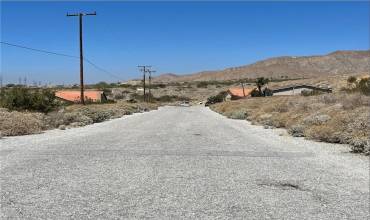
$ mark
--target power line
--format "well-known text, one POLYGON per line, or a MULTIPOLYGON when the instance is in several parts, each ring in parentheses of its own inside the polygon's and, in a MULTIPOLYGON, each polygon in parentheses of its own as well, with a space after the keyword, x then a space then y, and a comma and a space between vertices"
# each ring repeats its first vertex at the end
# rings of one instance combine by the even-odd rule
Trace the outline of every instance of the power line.
POLYGON ((78 58, 80 57, 76 56, 60 53, 53 52, 45 50, 37 49, 25 46, 14 44, 6 42, 1 41, 0 43, 3 44, 10 46, 26 49, 39 52, 50 54, 61 56, 74 58, 78 58))
MULTIPOLYGON (((21 45, 14 44, 6 42, 0 41, 0 43, 6 45, 15 47, 29 50, 44 53, 54 55, 61 56, 78 59, 80 58, 79 56, 75 56, 66 54, 49 51, 40 49, 33 48, 21 45)), ((122 78, 104 69, 86 58, 82 59, 85 61, 95 68, 117 79, 122 80, 122 78)))
POLYGON ((106 70, 101 67, 99 67, 99 66, 95 64, 91 61, 86 58, 84 58, 84 62, 85 61, 95 68, 111 76, 112 77, 116 78, 120 80, 122 80, 122 78, 113 74, 106 70))

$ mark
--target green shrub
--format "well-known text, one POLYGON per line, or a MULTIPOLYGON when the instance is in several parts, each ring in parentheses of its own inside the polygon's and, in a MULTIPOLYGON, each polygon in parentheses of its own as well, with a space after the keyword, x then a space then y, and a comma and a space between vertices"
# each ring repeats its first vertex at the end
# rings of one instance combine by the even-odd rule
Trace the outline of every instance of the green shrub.
POLYGON ((221 92, 215 96, 212 96, 207 99, 207 104, 212 104, 219 103, 224 101, 227 94, 227 92, 223 91, 221 92))
POLYGON ((160 102, 166 102, 183 101, 190 101, 190 98, 184 96, 170 95, 165 95, 161 96, 157 98, 154 99, 160 102))
POLYGON ((365 95, 369 96, 370 94, 370 78, 363 78, 360 80, 358 82, 356 77, 349 77, 347 80, 347 88, 342 88, 342 90, 348 93, 355 92, 359 92, 365 95))
POLYGON ((48 89, 42 89, 32 90, 27 88, 17 87, 13 87, 15 88, 8 89, 1 92, 1 99, 0 104, 1 106, 10 110, 24 110, 37 111, 46 113, 54 109, 58 106, 59 102, 58 103, 56 99, 55 94, 52 90, 48 89))
POLYGON ((200 81, 202 82, 197 83, 197 88, 207 88, 208 84, 208 83, 204 81, 200 81))
POLYGON ((357 86, 357 89, 362 93, 365 95, 370 95, 370 79, 368 78, 363 78, 365 79, 361 79, 357 86))
POLYGON ((320 95, 324 93, 318 90, 303 90, 301 93, 302 96, 311 96, 320 95))
POLYGON ((264 95, 258 90, 256 89, 251 92, 251 97, 260 97, 264 95))

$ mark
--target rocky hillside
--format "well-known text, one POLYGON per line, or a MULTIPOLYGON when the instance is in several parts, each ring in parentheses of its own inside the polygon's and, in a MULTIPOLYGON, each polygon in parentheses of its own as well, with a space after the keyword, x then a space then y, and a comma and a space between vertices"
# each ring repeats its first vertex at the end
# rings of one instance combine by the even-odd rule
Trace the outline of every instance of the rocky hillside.
POLYGON ((153 81, 160 82, 170 82, 193 81, 227 80, 232 80, 246 78, 266 77, 275 79, 286 78, 309 78, 321 76, 329 76, 341 74, 359 74, 368 73, 370 68, 370 50, 365 51, 338 51, 322 56, 306 56, 298 57, 288 56, 272 58, 257 62, 249 65, 226 69, 219 71, 210 71, 186 75, 165 74, 157 77, 153 81))

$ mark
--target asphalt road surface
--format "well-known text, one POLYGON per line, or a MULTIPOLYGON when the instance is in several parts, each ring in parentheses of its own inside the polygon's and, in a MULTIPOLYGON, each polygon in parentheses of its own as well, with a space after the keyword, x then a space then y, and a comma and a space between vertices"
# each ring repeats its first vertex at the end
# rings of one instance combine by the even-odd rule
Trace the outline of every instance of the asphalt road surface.
POLYGON ((24 219, 369 219, 369 157, 351 154, 346 146, 318 143, 284 135, 282 130, 273 130, 251 125, 244 121, 228 119, 203 107, 165 107, 155 111, 131 116, 85 127, 66 130, 52 130, 42 134, 17 137, 4 138, 0 140, 1 165, 1 219, 15 218, 24 219))

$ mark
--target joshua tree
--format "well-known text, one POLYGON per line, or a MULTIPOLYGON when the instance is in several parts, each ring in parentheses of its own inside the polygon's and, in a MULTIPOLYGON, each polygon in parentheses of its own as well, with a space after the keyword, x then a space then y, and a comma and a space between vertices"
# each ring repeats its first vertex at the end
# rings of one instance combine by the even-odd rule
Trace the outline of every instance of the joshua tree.
POLYGON ((263 93, 262 94, 262 89, 261 89, 264 85, 268 84, 269 80, 268 78, 260 77, 256 79, 255 83, 257 87, 260 94, 262 95, 263 93))

